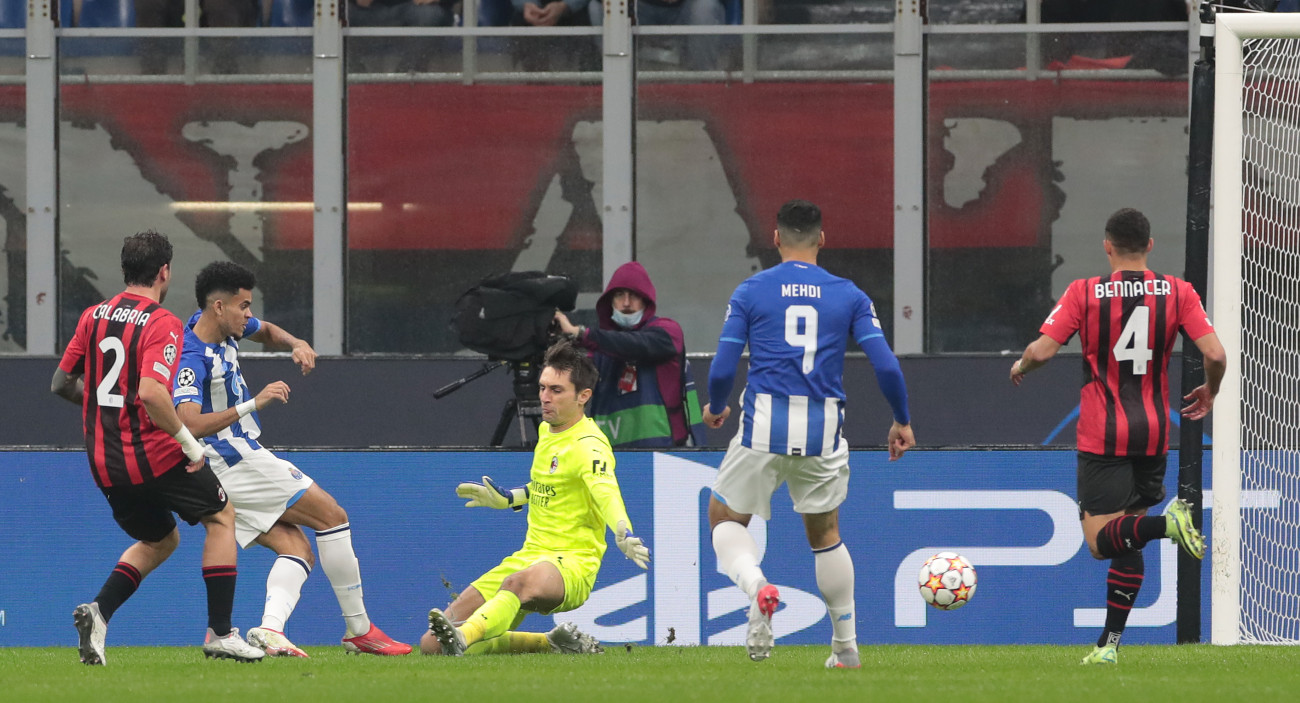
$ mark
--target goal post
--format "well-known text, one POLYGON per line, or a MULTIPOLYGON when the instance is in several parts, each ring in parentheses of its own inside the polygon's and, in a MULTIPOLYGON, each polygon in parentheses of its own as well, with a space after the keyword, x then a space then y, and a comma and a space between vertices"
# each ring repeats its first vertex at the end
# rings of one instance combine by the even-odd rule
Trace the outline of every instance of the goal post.
POLYGON ((1213 463, 1211 641, 1216 644, 1257 643, 1300 643, 1300 14, 1219 14, 1216 19, 1215 111, 1213 165, 1212 320, 1227 352, 1228 370, 1213 408, 1213 463))

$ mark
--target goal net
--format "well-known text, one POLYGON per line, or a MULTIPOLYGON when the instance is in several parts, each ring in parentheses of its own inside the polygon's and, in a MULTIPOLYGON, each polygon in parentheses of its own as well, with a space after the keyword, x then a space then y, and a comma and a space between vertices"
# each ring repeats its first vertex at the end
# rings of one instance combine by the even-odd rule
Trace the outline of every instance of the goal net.
POLYGON ((1220 15, 1216 34, 1214 168, 1213 320, 1228 352, 1229 366, 1213 420, 1212 595, 1211 639, 1215 643, 1300 643, 1300 20, 1295 14, 1220 15))

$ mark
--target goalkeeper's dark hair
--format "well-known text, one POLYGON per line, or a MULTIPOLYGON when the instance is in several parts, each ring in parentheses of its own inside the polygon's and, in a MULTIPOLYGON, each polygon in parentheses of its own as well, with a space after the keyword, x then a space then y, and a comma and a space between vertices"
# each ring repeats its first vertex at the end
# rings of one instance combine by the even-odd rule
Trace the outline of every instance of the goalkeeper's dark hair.
POLYGON ((1111 215, 1106 224, 1105 230, 1107 239, 1111 242, 1113 247, 1121 254, 1137 254, 1146 252, 1150 237, 1150 224, 1147 218, 1138 210, 1131 208, 1124 208, 1111 215))
POLYGON ((209 264, 200 271, 196 279, 195 288, 196 300, 200 309, 206 308, 209 300, 213 294, 234 295, 242 289, 252 290, 256 283, 255 275, 249 269, 230 261, 217 261, 209 264))
POLYGON ((547 349, 544 359, 544 366, 549 367, 559 372, 568 372, 577 394, 586 389, 594 389, 599 378, 599 374, 594 364, 585 351, 575 346, 567 340, 561 340, 547 349))
POLYGON ((783 242, 798 246, 815 245, 822 231, 822 217, 819 207, 807 200, 795 199, 787 202, 780 208, 777 217, 777 225, 783 242))
POLYGON ((125 285, 152 286, 156 280, 161 268, 171 262, 173 254, 173 248, 166 236, 153 230, 147 230, 124 238, 121 254, 121 266, 125 285))

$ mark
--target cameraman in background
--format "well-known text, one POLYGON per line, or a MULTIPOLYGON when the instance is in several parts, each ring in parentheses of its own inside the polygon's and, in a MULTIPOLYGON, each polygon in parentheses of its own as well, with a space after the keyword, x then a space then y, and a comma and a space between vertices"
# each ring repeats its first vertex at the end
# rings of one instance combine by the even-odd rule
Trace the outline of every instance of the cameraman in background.
POLYGON ((680 325, 671 319, 656 316, 655 289, 645 268, 639 262, 630 262, 617 268, 596 305, 599 328, 574 325, 564 313, 556 311, 555 317, 560 329, 588 350, 600 375, 588 408, 589 414, 609 437, 611 445, 618 448, 641 447, 700 446, 705 442, 701 410, 685 356, 684 336, 680 325))

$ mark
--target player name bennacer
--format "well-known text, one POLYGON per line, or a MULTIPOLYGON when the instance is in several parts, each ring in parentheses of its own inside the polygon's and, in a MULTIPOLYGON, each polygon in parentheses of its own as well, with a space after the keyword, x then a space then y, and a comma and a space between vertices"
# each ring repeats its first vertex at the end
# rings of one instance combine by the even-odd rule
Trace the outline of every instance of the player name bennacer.
POLYGON ((1162 279, 1131 281, 1124 280, 1099 283, 1094 285, 1094 294, 1096 298, 1127 297, 1136 297, 1150 295, 1161 296, 1171 294, 1171 286, 1169 281, 1162 279))
POLYGON ((111 322, 124 322, 130 324, 144 325, 148 320, 151 314, 135 308, 113 308, 106 303, 98 306, 93 314, 93 319, 107 319, 111 322))
POLYGON ((782 297, 793 297, 822 298, 821 293, 820 286, 807 284, 781 284, 781 293, 782 297))

